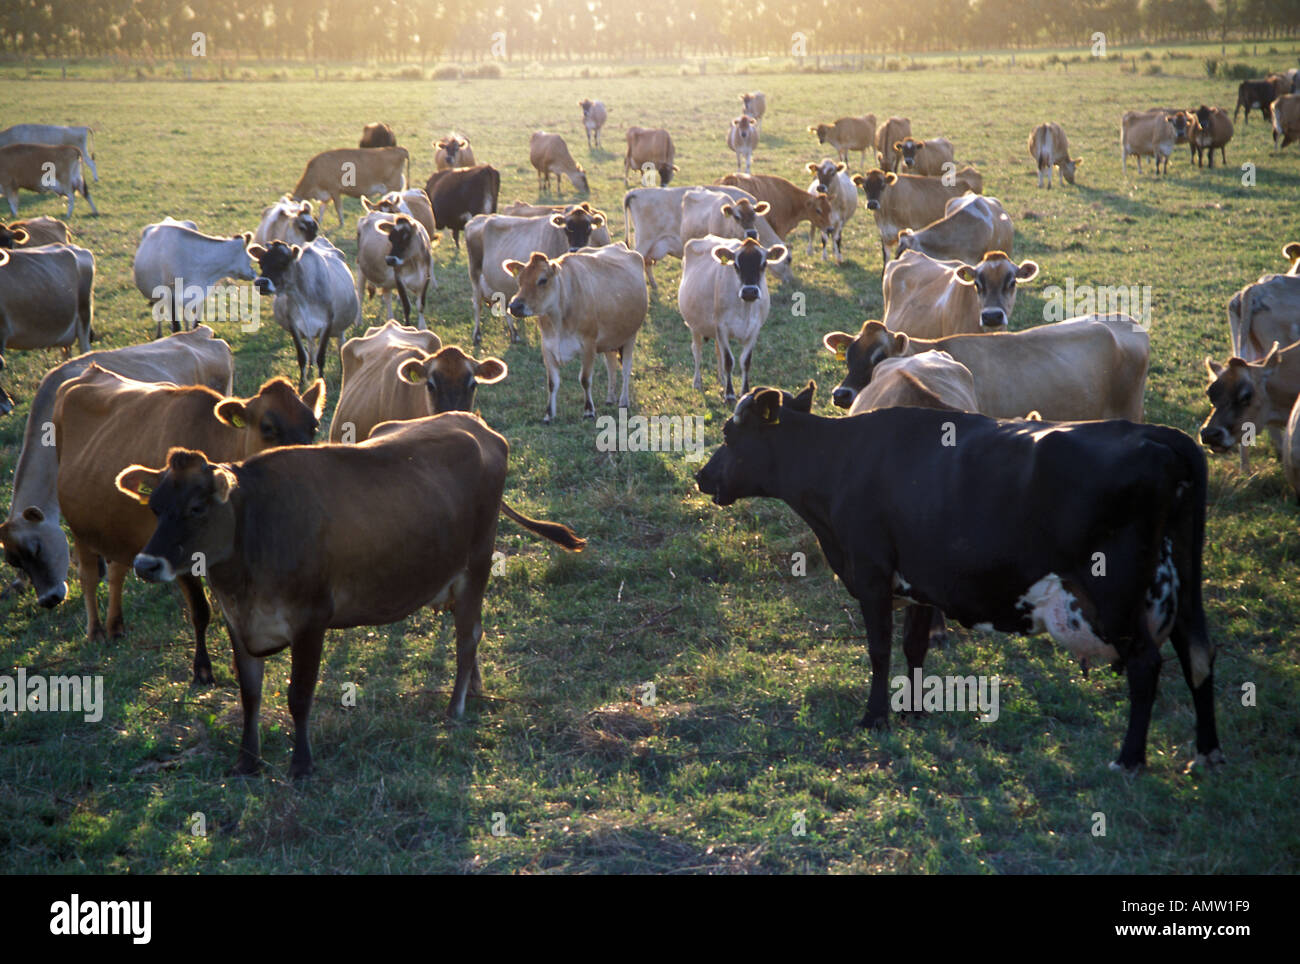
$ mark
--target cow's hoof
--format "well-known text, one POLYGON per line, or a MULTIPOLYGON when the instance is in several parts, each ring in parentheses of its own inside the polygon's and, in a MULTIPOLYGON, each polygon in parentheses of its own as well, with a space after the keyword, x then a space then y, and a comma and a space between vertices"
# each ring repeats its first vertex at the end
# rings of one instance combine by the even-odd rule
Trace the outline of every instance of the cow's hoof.
POLYGON ((586 419, 595 419, 596 415, 596 411, 594 409, 584 409, 583 418, 586 419))
POLYGON ((216 681, 212 670, 210 666, 195 667, 192 685, 213 685, 216 681))
POLYGON ((87 635, 87 642, 90 643, 104 642, 106 639, 106 635, 102 625, 98 625, 88 630, 87 635))
POLYGON ((124 623, 119 622, 108 627, 108 637, 111 639, 122 639, 126 634, 124 623))
POLYGON ((1140 773, 1145 767, 1145 761, 1140 761, 1132 764, 1128 764, 1118 761, 1112 761, 1109 765, 1110 770, 1123 773, 1128 776, 1134 776, 1140 773))
POLYGON ((883 714, 875 716, 867 714, 858 724, 861 729, 872 731, 880 731, 885 729, 888 724, 888 714, 883 714))
POLYGON ((261 775, 261 766, 259 762, 249 758, 241 753, 237 761, 228 772, 228 776, 236 778, 249 778, 256 777, 261 775))
POLYGON ((1218 767, 1226 765, 1226 758, 1220 748, 1216 747, 1207 754, 1198 752, 1187 767, 1187 772, 1202 770, 1212 770, 1218 767))
POLYGON ((311 776, 314 768, 310 759, 303 761, 291 761, 289 773, 291 781, 305 780, 311 776))

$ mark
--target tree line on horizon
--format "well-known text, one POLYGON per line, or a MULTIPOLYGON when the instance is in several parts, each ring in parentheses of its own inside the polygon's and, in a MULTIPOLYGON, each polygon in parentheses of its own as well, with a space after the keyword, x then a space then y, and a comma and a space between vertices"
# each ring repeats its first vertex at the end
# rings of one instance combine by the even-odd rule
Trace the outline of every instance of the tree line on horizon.
POLYGON ((719 56, 833 56, 1050 46, 1091 47, 1100 32, 1108 45, 1213 40, 1228 42, 1293 38, 1300 34, 1300 0, 905 0, 748 0, 663 0, 642 6, 623 0, 500 0, 490 3, 455 0, 226 0, 219 4, 193 0, 10 0, 0 5, 0 56, 178 58, 197 54, 237 59, 372 60, 391 62, 650 59, 719 56))

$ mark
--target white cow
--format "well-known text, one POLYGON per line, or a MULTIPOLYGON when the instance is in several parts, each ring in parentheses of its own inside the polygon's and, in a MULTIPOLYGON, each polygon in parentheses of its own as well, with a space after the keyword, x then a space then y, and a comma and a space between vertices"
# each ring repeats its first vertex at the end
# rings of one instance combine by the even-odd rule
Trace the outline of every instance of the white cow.
POLYGON ((231 237, 211 236, 198 231, 193 221, 180 221, 167 216, 163 221, 146 226, 142 232, 133 265, 134 280, 137 288, 150 304, 156 325, 155 337, 161 337, 163 320, 169 320, 172 332, 193 326, 204 315, 204 303, 216 285, 226 278, 251 281, 255 278, 246 247, 254 238, 249 232, 231 237))
POLYGON ((99 181, 92 144, 93 129, 82 126, 64 126, 41 124, 17 124, 0 132, 0 146, 21 143, 38 144, 50 146, 66 145, 78 148, 84 162, 91 172, 94 182, 99 181))

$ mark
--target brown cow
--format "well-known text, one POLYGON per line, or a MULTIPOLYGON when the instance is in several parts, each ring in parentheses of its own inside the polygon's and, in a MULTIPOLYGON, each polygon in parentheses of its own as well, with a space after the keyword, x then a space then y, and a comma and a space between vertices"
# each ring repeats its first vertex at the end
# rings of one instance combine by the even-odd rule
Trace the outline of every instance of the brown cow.
POLYGON ((743 106, 743 113, 753 118, 761 132, 761 124, 766 112, 766 95, 760 91, 740 94, 743 106))
POLYGON ((564 140, 559 134, 536 131, 530 136, 530 162, 537 172, 539 193, 543 193, 543 181, 545 185, 545 192, 549 194, 551 175, 555 176, 557 194, 560 190, 562 175, 569 178, 575 190, 586 194, 589 190, 586 173, 581 166, 574 161, 564 140))
POLYGON ((405 190, 409 171, 409 153, 403 147, 377 147, 373 148, 344 148, 322 152, 311 159, 290 196, 292 200, 333 201, 341 228, 344 222, 341 212, 341 196, 359 198, 365 195, 405 190))
MULTIPOLYGON (((122 585, 134 557, 148 541, 154 527, 150 512, 117 496, 115 480, 120 471, 135 462, 159 463, 174 444, 190 444, 218 459, 236 459, 274 446, 311 443, 325 402, 325 383, 319 380, 300 398, 285 378, 271 379, 251 399, 224 397, 207 387, 149 383, 127 378, 93 364, 59 389, 53 414, 58 460, 58 497, 60 509, 72 534, 88 620, 88 639, 104 637, 96 597, 102 562, 108 562, 109 596, 107 636, 123 636, 122 585)), ((178 576, 195 632, 194 683, 214 681, 204 638, 210 613, 200 578, 205 568, 202 558, 187 558, 185 571, 178 576)))
POLYGON ((891 117, 877 129, 875 138, 876 160, 882 169, 889 172, 898 173, 902 157, 895 145, 910 137, 912 132, 910 118, 891 117))
POLYGON ((470 168, 452 169, 435 172, 424 187, 432 209, 436 230, 451 229, 455 246, 458 252, 460 233, 474 215, 496 213, 500 186, 500 173, 494 168, 486 164, 470 168))
POLYGON ((669 133, 662 129, 651 129, 633 126, 629 128, 626 135, 627 145, 624 169, 625 185, 629 171, 635 170, 647 173, 652 169, 656 172, 659 186, 667 186, 671 181, 674 172, 680 170, 675 163, 675 147, 669 133))
POLYGON ((831 226, 832 203, 826 194, 812 194, 780 176, 731 173, 719 179, 716 183, 740 188, 756 198, 769 204, 766 218, 776 235, 783 240, 800 222, 809 221, 814 229, 829 230, 831 226))
POLYGON ((904 251, 887 266, 883 280, 884 311, 882 321, 889 330, 906 332, 911 337, 938 338, 956 334, 1006 329, 1014 309, 1018 282, 1032 280, 1038 274, 1038 264, 1028 260, 1017 266, 1003 251, 991 250, 975 265, 952 260, 939 260, 917 251, 904 251))
POLYGON ((0 224, 0 248, 7 249, 42 246, 48 244, 70 244, 70 234, 68 226, 63 222, 49 216, 42 216, 32 219, 12 221, 7 225, 0 224))
POLYGON ((391 624, 428 605, 454 610, 458 671, 448 713, 462 715, 467 696, 482 693, 477 649, 482 633, 482 602, 491 568, 499 512, 568 549, 580 550, 585 543, 566 526, 527 519, 502 502, 508 455, 507 441, 472 414, 456 412, 382 426, 371 438, 358 444, 279 448, 233 464, 212 464, 199 452, 173 448, 158 471, 135 465, 118 474, 117 488, 150 507, 157 520, 153 535, 135 560, 135 572, 148 581, 169 581, 186 572, 197 552, 207 561, 208 581, 226 618, 234 648, 245 726, 235 773, 255 773, 262 765, 258 722, 265 657, 287 647, 292 650, 288 701, 296 729, 289 776, 302 778, 313 769, 307 725, 327 628, 391 624))
POLYGON ((875 168, 864 175, 853 175, 853 182, 865 192, 867 208, 873 213, 880 236, 883 266, 890 259, 889 246, 896 244, 901 230, 921 228, 945 217, 947 202, 971 190, 971 185, 959 175, 952 185, 945 183, 946 179, 888 172, 875 168))
POLYGON ((855 396, 849 408, 849 415, 891 407, 921 407, 954 411, 981 412, 980 405, 972 374, 966 367, 944 351, 927 351, 916 355, 887 359, 876 366, 869 384, 855 396))
POLYGON ((1070 159, 1069 154, 1069 143, 1063 128, 1058 123, 1040 123, 1031 133, 1028 144, 1030 156, 1035 159, 1038 175, 1038 187, 1043 188, 1045 179, 1048 190, 1052 188, 1052 173, 1053 165, 1059 167, 1063 179, 1069 184, 1073 184, 1077 166, 1082 163, 1082 159, 1070 159))
POLYGON ((1205 363, 1210 380, 1206 393, 1214 407, 1201 428, 1201 442, 1213 451, 1223 453, 1239 445, 1242 471, 1249 469, 1249 448, 1256 436, 1265 428, 1278 451, 1284 451, 1283 436, 1291 410, 1300 394, 1300 341, 1280 350, 1276 341, 1262 361, 1250 362, 1234 356, 1222 365, 1207 357, 1205 363))
POLYGON ((1194 112, 1188 112, 1191 120, 1188 137, 1192 157, 1197 161, 1198 167, 1204 167, 1204 155, 1208 152, 1210 169, 1214 167, 1213 150, 1220 149, 1222 162, 1226 165, 1226 143, 1233 137, 1233 124, 1224 109, 1202 105, 1194 112))
POLYGON ((1288 94, 1275 99, 1270 108, 1273 127, 1273 141, 1277 150, 1283 149, 1294 141, 1300 140, 1300 94, 1288 94))
POLYGON ((901 168, 907 172, 928 176, 940 176, 945 173, 945 165, 951 165, 951 169, 955 171, 953 144, 947 138, 932 138, 928 140, 917 140, 910 135, 893 145, 894 150, 901 155, 901 168))
POLYGON ((365 125, 359 145, 360 148, 370 148, 393 147, 398 146, 393 130, 389 125, 378 122, 365 125))
POLYGON ((493 357, 478 362, 454 346, 443 347, 436 333, 405 327, 391 321, 381 327, 371 327, 363 337, 351 339, 343 348, 343 380, 330 431, 330 442, 358 442, 368 438, 376 425, 389 420, 408 420, 447 411, 472 411, 477 384, 496 384, 509 373, 505 363, 493 357))
POLYGON ((757 145, 759 135, 756 120, 748 115, 733 119, 726 135, 727 147, 736 154, 738 172, 741 167, 742 161, 746 172, 751 171, 753 151, 757 145))
POLYGON ((808 131, 816 135, 819 143, 828 144, 836 149, 838 158, 847 165, 850 151, 859 151, 861 167, 866 168, 866 151, 874 149, 877 136, 877 121, 875 115, 869 113, 858 117, 842 117, 830 124, 819 124, 808 127, 808 131))
POLYGON ((90 206, 93 214, 98 215, 97 208, 90 196, 82 171, 82 153, 77 147, 65 145, 53 146, 21 143, 0 147, 0 190, 4 193, 14 218, 18 217, 18 191, 25 190, 41 193, 55 193, 68 199, 66 217, 72 217, 76 192, 80 192, 90 206))
POLYGON ((607 112, 605 104, 601 101, 592 101, 588 99, 584 99, 578 103, 583 112, 583 123, 587 138, 589 149, 593 147, 593 134, 595 147, 600 148, 600 136, 607 119, 607 112))

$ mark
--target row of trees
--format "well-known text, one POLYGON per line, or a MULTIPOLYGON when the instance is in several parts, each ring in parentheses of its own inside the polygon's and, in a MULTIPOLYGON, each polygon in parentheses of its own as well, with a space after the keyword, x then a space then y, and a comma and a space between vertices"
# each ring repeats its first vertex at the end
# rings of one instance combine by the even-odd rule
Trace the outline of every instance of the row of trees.
POLYGON ((1280 38, 1300 35, 1300 0, 891 0, 658 0, 648 5, 619 0, 211 0, 5 0, 0 5, 0 52, 22 56, 88 57, 110 55, 175 58, 196 54, 243 58, 346 60, 371 59, 399 62, 566 59, 585 60, 668 57, 851 54, 979 49, 1049 45, 1090 46, 1095 33, 1105 33, 1109 45, 1196 39, 1280 38))

